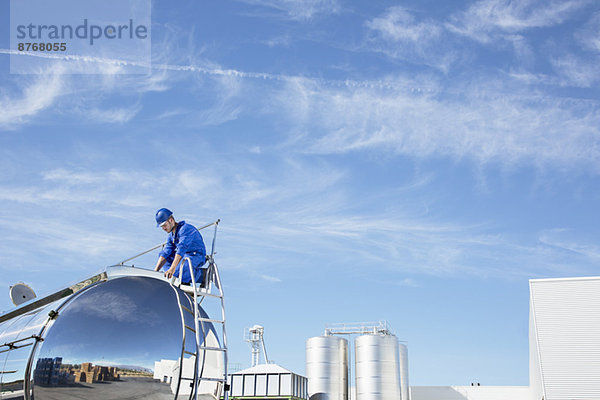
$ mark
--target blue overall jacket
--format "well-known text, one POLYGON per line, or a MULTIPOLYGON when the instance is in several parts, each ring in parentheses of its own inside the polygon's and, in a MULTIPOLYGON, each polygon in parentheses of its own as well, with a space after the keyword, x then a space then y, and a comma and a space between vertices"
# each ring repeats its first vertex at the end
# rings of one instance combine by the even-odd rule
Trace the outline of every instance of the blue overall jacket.
POLYGON ((163 270, 168 270, 176 254, 181 255, 182 260, 176 268, 174 275, 179 277, 180 270, 183 266, 182 279, 182 283, 190 283, 191 279, 188 262, 182 259, 189 257, 193 266, 195 282, 201 284, 204 270, 201 268, 204 264, 206 260, 206 251, 202 236, 198 230, 192 225, 188 224, 184 221, 179 221, 174 231, 169 233, 166 244, 159 254, 166 259, 167 263, 163 266, 163 270))

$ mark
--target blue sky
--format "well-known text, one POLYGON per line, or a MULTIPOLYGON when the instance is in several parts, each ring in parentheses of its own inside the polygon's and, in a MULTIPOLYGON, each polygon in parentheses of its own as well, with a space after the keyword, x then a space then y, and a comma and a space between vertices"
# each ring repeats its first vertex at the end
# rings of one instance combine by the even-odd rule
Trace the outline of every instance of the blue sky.
MULTIPOLYGON (((102 74, 68 75, 59 62, 40 75, 10 75, 9 2, 1 2, 0 73, 0 285, 23 281, 42 293, 84 277, 164 240, 153 219, 156 208, 171 207, 176 217, 200 226, 221 217, 217 256, 227 296, 231 363, 250 364, 250 348, 241 340, 244 327, 263 324, 269 356, 283 366, 304 374, 305 339, 321 334, 327 323, 387 320, 408 347, 411 385, 528 385, 528 278, 597 275, 600 262, 598 203, 600 199, 600 5, 594 0, 523 0, 355 2, 328 0, 244 0, 213 2, 152 1, 152 68, 148 74, 126 74, 114 63, 90 62, 88 67, 102 74)), ((10 308, 8 294, 0 300, 0 309, 10 308)), ((154 254, 142 260, 148 268, 154 265, 154 254)))

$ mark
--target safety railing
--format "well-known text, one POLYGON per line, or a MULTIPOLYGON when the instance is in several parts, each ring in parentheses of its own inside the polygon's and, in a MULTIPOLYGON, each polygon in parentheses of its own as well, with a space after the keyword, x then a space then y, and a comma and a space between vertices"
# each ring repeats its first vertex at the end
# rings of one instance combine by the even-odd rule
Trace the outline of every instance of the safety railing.
MULTIPOLYGON (((141 256, 149 253, 157 249, 164 247, 168 242, 164 242, 140 253, 126 259, 116 264, 117 265, 124 266, 128 262, 133 260, 141 256)), ((217 253, 214 252, 217 229, 218 224, 220 223, 220 219, 218 219, 211 223, 204 225, 196 230, 200 231, 207 228, 213 226, 215 226, 213 238, 211 248, 211 256, 217 253)))

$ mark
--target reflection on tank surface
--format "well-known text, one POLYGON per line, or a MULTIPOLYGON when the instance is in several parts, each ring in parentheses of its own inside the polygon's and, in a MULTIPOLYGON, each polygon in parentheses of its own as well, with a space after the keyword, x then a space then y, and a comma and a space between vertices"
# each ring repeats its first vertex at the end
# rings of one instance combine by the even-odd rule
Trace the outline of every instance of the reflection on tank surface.
POLYGON ((38 359, 33 378, 36 385, 47 386, 62 386, 71 385, 79 382, 94 383, 119 380, 119 375, 117 367, 95 366, 91 363, 83 363, 80 365, 62 364, 62 357, 56 357, 54 358, 42 358, 38 359))
MULTIPOLYGON (((48 318, 48 310, 44 307, 28 312, 0 324, 0 342, 2 345, 0 348, 0 365, 2 369, 0 375, 0 385, 2 394, 0 398, 5 399, 24 399, 24 378, 26 371, 27 363, 33 347, 37 340, 37 335, 45 322, 48 318)), ((48 307, 55 305, 52 302, 48 307)))
MULTIPOLYGON (((180 361, 182 368, 182 374, 183 380, 179 391, 179 395, 188 395, 192 392, 191 385, 192 379, 194 375, 195 357, 191 356, 183 359, 173 360, 163 360, 155 363, 154 378, 170 385, 171 392, 175 393, 177 389, 177 382, 180 372, 180 361)), ((202 373, 202 377, 215 379, 222 376, 222 365, 216 354, 207 353, 205 357, 206 361, 202 373)), ((199 382, 199 393, 212 393, 218 396, 218 386, 216 382, 206 381, 199 382)), ((205 342, 209 343, 214 339, 208 335, 205 342)), ((202 363, 202 357, 200 357, 200 363, 202 363)))
MULTIPOLYGON (((139 398, 150 400, 173 399, 173 376, 177 379, 182 347, 182 323, 175 289, 183 300, 188 298, 186 294, 162 280, 137 276, 127 276, 96 285, 71 298, 59 311, 58 316, 48 328, 44 340, 40 342, 32 363, 32 400, 66 400, 75 399, 100 400, 139 398), (155 365, 160 364, 162 360, 175 360, 169 372, 169 383, 155 377, 155 365)), ((218 342, 212 325, 204 323, 205 344, 215 346, 218 342)), ((205 372, 210 372, 217 376, 222 373, 222 363, 207 359, 205 372)), ((181 389, 178 398, 183 398, 185 391, 181 389)), ((188 375, 185 361, 183 377, 188 375)), ((194 325, 191 319, 186 325, 194 325)))

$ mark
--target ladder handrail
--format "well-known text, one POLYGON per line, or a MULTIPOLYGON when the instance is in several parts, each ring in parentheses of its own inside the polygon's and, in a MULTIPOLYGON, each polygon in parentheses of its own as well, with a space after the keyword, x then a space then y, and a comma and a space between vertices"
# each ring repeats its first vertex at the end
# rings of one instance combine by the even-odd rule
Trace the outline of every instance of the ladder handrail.
MULTIPOLYGON (((226 325, 224 322, 222 325, 222 331, 223 347, 227 350, 223 352, 224 368, 224 386, 223 390, 224 400, 229 400, 228 373, 228 347, 226 329, 226 325)), ((214 274, 215 282, 218 288, 221 295, 221 301, 222 321, 226 322, 224 295, 223 287, 220 278, 220 274, 216 265, 211 256, 211 261, 214 265, 214 274)))
MULTIPOLYGON (((115 265, 123 265, 127 262, 137 258, 150 252, 166 245, 167 243, 166 241, 162 243, 140 253, 124 260, 115 265)), ((207 228, 214 225, 215 226, 215 230, 212 243, 212 247, 211 254, 214 254, 214 247, 216 235, 217 226, 221 220, 217 218, 217 220, 211 223, 205 225, 196 229, 199 231, 207 228)))
MULTIPOLYGON (((193 309, 195 341, 195 354, 193 380, 194 384, 189 396, 190 400, 197 400, 201 380, 222 382, 222 388, 218 383, 214 395, 219 398, 223 392, 224 400, 229 400, 228 383, 228 365, 227 342, 225 323, 225 314, 224 295, 219 272, 214 259, 217 229, 220 219, 197 230, 201 230, 211 226, 215 226, 211 247, 211 252, 207 255, 205 263, 209 265, 205 268, 205 275, 203 279, 206 283, 206 288, 199 288, 196 281, 193 265, 190 257, 185 257, 180 264, 178 276, 173 275, 170 283, 175 291, 179 305, 183 332, 182 351, 180 359, 179 375, 175 393, 175 399, 178 395, 182 379, 190 379, 183 377, 183 364, 184 354, 192 354, 186 351, 186 329, 181 300, 177 288, 181 289, 183 270, 187 264, 190 275, 193 294, 193 309), (223 361, 223 379, 203 378, 206 362, 207 352, 214 349, 207 348, 205 343, 207 336, 204 319, 199 312, 200 304, 207 296, 220 298, 221 308, 221 348, 214 348, 215 351, 222 351, 223 361), (202 347, 200 340, 200 327, 203 331, 202 347), (199 356, 202 351, 202 364, 199 369, 199 356), (219 292, 212 293, 213 282, 219 292)), ((165 244, 162 244, 124 261, 123 263, 153 250, 165 244)), ((188 302, 192 296, 187 295, 188 302)))
MULTIPOLYGON (((185 321, 182 308, 179 306, 180 315, 182 323, 182 350, 179 362, 179 377, 177 381, 176 388, 174 395, 174 398, 177 399, 180 388, 181 381, 181 377, 183 370, 183 365, 184 359, 183 354, 184 354, 186 338, 186 334, 185 321)), ((176 288, 171 284, 177 298, 178 304, 181 304, 181 300, 178 292, 176 288)))
MULTIPOLYGON (((190 400, 191 400, 193 395, 194 400, 197 400, 199 384, 198 380, 202 375, 206 359, 206 351, 203 352, 202 369, 198 374, 198 362, 200 350, 199 323, 199 307, 198 303, 195 276, 190 258, 186 257, 183 262, 187 261, 192 282, 192 286, 194 289, 194 320, 196 353, 194 364, 194 386, 190 395, 190 400)), ((180 277, 182 274, 183 264, 180 268, 180 277)), ((204 324, 202 323, 203 334, 204 332, 204 324)), ((206 334, 204 334, 204 342, 206 339, 206 334)))
MULTIPOLYGON (((211 255, 209 259, 209 265, 206 270, 209 288, 214 278, 220 294, 222 318, 222 347, 219 351, 223 350, 223 379, 203 378, 204 369, 206 364, 206 354, 209 350, 204 346, 200 346, 200 325, 202 329, 203 344, 207 338, 204 323, 199 312, 199 305, 205 296, 200 292, 202 300, 198 300, 199 294, 191 261, 189 257, 184 258, 183 262, 186 263, 189 269, 192 282, 191 288, 194 290, 194 320, 195 340, 196 350, 194 364, 194 375, 193 380, 195 383, 189 397, 191 399, 197 400, 199 386, 201 380, 215 380, 223 383, 224 399, 229 400, 228 391, 226 390, 227 380, 227 364, 228 360, 227 351, 227 343, 225 325, 225 314, 223 294, 221 287, 220 277, 215 263, 211 255), (198 359, 201 350, 203 355, 201 368, 198 368, 198 359)), ((175 394, 175 398, 177 398, 181 382, 183 371, 183 357, 185 353, 185 340, 186 336, 185 327, 185 322, 178 293, 177 294, 178 302, 180 306, 183 328, 183 334, 182 353, 180 359, 179 377, 175 394)), ((180 266, 180 277, 173 276, 170 282, 175 291, 177 277, 181 285, 182 268, 180 266)))

